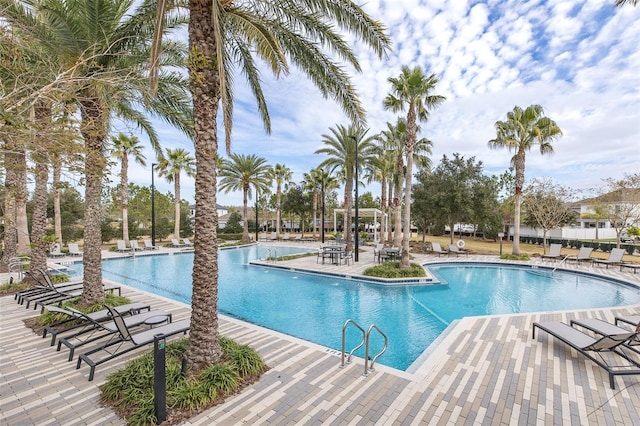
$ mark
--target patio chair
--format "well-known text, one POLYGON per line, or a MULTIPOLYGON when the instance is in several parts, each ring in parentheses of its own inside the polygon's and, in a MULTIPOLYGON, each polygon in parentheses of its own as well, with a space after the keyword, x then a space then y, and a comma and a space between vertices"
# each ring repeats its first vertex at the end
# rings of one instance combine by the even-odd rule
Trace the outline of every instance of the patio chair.
POLYGON ((637 338, 638 332, 628 332, 610 335, 606 335, 600 338, 595 338, 562 322, 534 322, 532 338, 535 338, 535 329, 538 328, 544 331, 573 348, 582 355, 595 363, 606 371, 609 376, 610 387, 615 390, 615 383, 614 379, 616 375, 640 375, 640 363, 631 358, 619 348, 631 339, 637 338), (618 364, 622 360, 626 361, 626 365, 618 364), (605 357, 609 358, 609 362, 605 357))
POLYGON ((189 247, 193 247, 194 245, 188 238, 184 238, 182 239, 184 246, 189 247))
POLYGON ((344 261, 345 264, 348 265, 351 263, 349 262, 353 262, 353 252, 351 251, 347 251, 344 253, 340 254, 340 260, 344 261))
MULTIPOLYGON (((58 335, 79 328, 85 328, 93 323, 78 315, 73 311, 50 305, 44 307, 49 312, 66 315, 68 318, 45 326, 43 332, 43 339, 50 333, 51 337, 50 346, 53 346, 58 335)), ((144 303, 137 302, 113 307, 122 315, 132 315, 137 314, 144 310, 150 311, 150 305, 144 303)), ((107 309, 103 309, 98 311, 86 314, 88 317, 97 322, 112 320, 107 309)))
POLYGON ((126 246, 126 244, 124 240, 117 240, 116 245, 116 251, 119 252, 127 252, 131 251, 131 248, 126 246))
POLYGON ((607 270, 609 265, 621 265, 623 257, 626 251, 623 249, 613 248, 610 253, 608 259, 594 259, 593 261, 597 264, 602 264, 606 265, 607 270))
POLYGON ((468 255, 468 252, 460 250, 458 246, 455 244, 449 244, 448 249, 448 253, 451 254, 455 254, 457 258, 460 254, 468 255))
POLYGON ((277 241, 278 237, 276 232, 271 232, 271 235, 269 239, 271 241, 277 241))
POLYGON ((174 238, 170 240, 173 247, 178 248, 184 247, 184 244, 179 242, 179 240, 174 238))
POLYGON ((148 239, 144 239, 146 240, 143 240, 144 246, 144 250, 156 250, 160 247, 153 245, 152 240, 148 239))
POLYGON ((53 243, 50 248, 49 255, 51 257, 59 257, 66 256, 64 255, 66 254, 61 252, 61 247, 59 243, 53 243))
POLYGON ((294 237, 292 241, 297 242, 301 242, 303 241, 302 234, 299 234, 295 237, 294 237))
POLYGON ((15 293, 14 298, 18 304, 24 304, 24 302, 30 303, 30 302, 38 300, 45 297, 49 297, 55 295, 60 291, 73 290, 82 288, 82 283, 76 282, 71 282, 55 285, 53 289, 42 277, 43 271, 34 269, 34 270, 25 271, 24 274, 30 276, 35 281, 36 285, 27 289, 15 293))
POLYGON ((289 232, 285 232, 282 238, 280 239, 283 241, 289 241, 291 237, 290 238, 290 234, 289 232))
POLYGON ((259 241, 267 241, 267 236, 266 232, 261 232, 260 234, 259 241))
MULTIPOLYGON (((62 288, 62 291, 52 283, 50 276, 41 270, 43 280, 47 283, 47 286, 54 290, 57 294, 35 301, 34 306, 34 310, 39 306, 41 306, 41 313, 44 313, 45 305, 55 304, 62 305, 62 302, 80 296, 82 293, 84 284, 81 282, 77 283, 77 287, 66 287, 62 288)), ((117 285, 102 283, 103 291, 113 293, 117 290, 119 295, 121 295, 121 287, 117 285)))
POLYGON ((437 253, 439 257, 440 256, 444 254, 448 256, 449 252, 441 249, 440 243, 436 242, 431 242, 431 249, 427 251, 431 253, 437 253))
POLYGON ((556 260, 562 257, 561 254, 562 245, 554 243, 555 244, 550 244, 549 250, 549 254, 543 254, 541 257, 542 260, 548 259, 552 259, 556 260))
MULTIPOLYGON (((587 318, 585 319, 575 319, 570 321, 570 325, 573 326, 577 325, 581 327, 603 336, 623 334, 629 332, 629 330, 618 326, 597 318, 587 318)), ((640 337, 637 333, 636 336, 628 340, 628 341, 623 344, 640 355, 640 337)), ((636 333, 640 332, 640 324, 636 325, 636 333)))
POLYGON ((76 369, 80 368, 82 360, 90 366, 89 381, 93 381, 95 368, 99 365, 121 355, 154 342, 155 335, 161 335, 167 337, 181 333, 185 334, 189 331, 190 325, 190 319, 173 322, 151 329, 142 331, 131 335, 129 328, 122 317, 114 310, 108 307, 112 313, 113 318, 119 335, 119 339, 107 343, 88 352, 79 355, 76 369), (91 356, 99 352, 105 352, 109 355, 96 361, 91 356), (117 345, 113 351, 111 347, 117 345), (128 347, 121 347, 128 344, 128 347))
POLYGON ((117 336, 117 327, 115 323, 114 312, 125 322, 126 326, 131 328, 146 324, 149 319, 154 318, 159 318, 171 323, 172 315, 166 311, 158 310, 152 310, 129 316, 123 316, 115 309, 111 308, 111 311, 107 308, 111 321, 101 322, 93 320, 90 316, 72 308, 68 308, 78 317, 88 322, 87 327, 71 335, 58 340, 57 351, 61 351, 62 345, 66 346, 70 350, 68 361, 72 361, 76 349, 85 345, 109 337, 108 343, 113 340, 119 340, 119 336, 117 336))
POLYGON ((584 247, 584 246, 579 249, 579 251, 577 255, 571 255, 567 256, 567 261, 572 260, 570 261, 575 261, 579 263, 582 262, 591 262, 594 260, 591 256, 593 251, 593 247, 584 247))
POLYGON ((130 242, 130 246, 131 250, 135 252, 136 251, 142 251, 143 249, 143 248, 139 246, 137 241, 135 240, 131 240, 130 242))
POLYGON ((83 254, 84 253, 79 250, 79 247, 77 243, 69 243, 68 246, 68 250, 69 250, 68 254, 71 256, 82 256, 83 254))
POLYGON ((373 252, 374 256, 374 263, 381 263, 381 259, 382 249, 384 248, 384 244, 378 243, 374 248, 373 252))

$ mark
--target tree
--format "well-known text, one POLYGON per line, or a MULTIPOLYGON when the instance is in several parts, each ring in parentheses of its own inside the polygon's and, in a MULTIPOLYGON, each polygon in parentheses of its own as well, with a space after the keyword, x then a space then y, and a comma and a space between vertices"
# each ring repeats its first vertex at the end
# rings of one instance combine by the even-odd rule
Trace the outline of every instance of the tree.
POLYGON ((397 78, 389 78, 388 82, 392 85, 392 91, 384 100, 385 109, 395 112, 403 111, 406 106, 407 112, 406 120, 407 126, 405 144, 406 166, 405 181, 403 233, 401 262, 401 268, 409 268, 409 244, 411 224, 411 202, 413 167, 413 155, 417 140, 417 121, 426 122, 431 111, 438 106, 446 99, 444 96, 431 94, 439 81, 435 74, 425 75, 422 69, 418 67, 412 69, 403 65, 401 75, 397 78))
POLYGON ((339 124, 335 129, 331 128, 332 135, 322 135, 325 147, 315 150, 315 154, 325 154, 329 157, 321 162, 319 167, 326 167, 333 172, 337 169, 344 178, 345 184, 345 190, 344 194, 345 204, 344 235, 347 246, 346 251, 353 251, 352 230, 352 216, 354 183, 356 166, 356 151, 357 149, 358 167, 359 171, 369 160, 372 152, 374 136, 366 137, 368 131, 356 126, 345 127, 339 124))
POLYGON ((190 177, 195 177, 195 160, 187 150, 180 148, 172 149, 166 148, 166 156, 159 160, 158 167, 159 176, 164 176, 168 182, 173 182, 175 196, 174 205, 175 209, 174 224, 174 238, 179 239, 180 237, 181 198, 180 193, 180 176, 183 171, 190 177))
POLYGON ((134 136, 128 136, 121 133, 116 136, 112 137, 111 141, 113 145, 111 152, 113 157, 118 158, 121 163, 120 198, 122 213, 122 228, 123 232, 122 237, 125 242, 129 241, 128 205, 128 175, 129 155, 133 156, 134 161, 142 166, 146 166, 145 157, 142 152, 143 148, 138 138, 134 136))
POLYGON ((554 121, 544 115, 544 111, 541 105, 531 105, 524 110, 516 105, 512 111, 508 113, 506 121, 499 121, 495 122, 496 132, 496 138, 489 141, 488 144, 491 149, 505 148, 509 151, 515 150, 515 154, 510 161, 515 168, 515 200, 514 223, 514 233, 512 254, 520 255, 519 241, 520 229, 522 193, 525 177, 525 160, 526 152, 532 149, 534 145, 538 143, 541 155, 553 153, 551 142, 562 135, 561 129, 554 121))
POLYGON ((626 4, 629 4, 634 6, 634 7, 638 5, 638 1, 640 0, 616 0, 615 2, 615 6, 618 7, 620 7, 626 4))
MULTIPOLYGON (((93 305, 103 298, 101 263, 101 223, 102 219, 101 196, 106 161, 103 149, 108 135, 110 121, 116 117, 135 124, 147 134, 154 149, 160 151, 158 139, 149 121, 141 111, 149 111, 190 135, 192 129, 191 110, 184 79, 176 72, 167 72, 167 66, 180 67, 184 65, 184 58, 179 49, 180 43, 173 41, 171 49, 167 48, 164 55, 153 65, 160 70, 157 96, 151 96, 147 80, 150 68, 149 48, 153 31, 157 26, 152 14, 157 4, 152 0, 144 0, 135 10, 130 0, 94 0, 90 2, 75 0, 52 0, 45 2, 31 2, 23 7, 20 2, 14 1, 3 11, 3 17, 15 28, 37 40, 38 49, 47 51, 47 58, 56 59, 48 75, 57 77, 32 89, 23 102, 41 98, 73 103, 77 108, 81 120, 79 128, 84 142, 85 164, 85 185, 84 284, 80 305, 93 305)), ((174 12, 166 24, 167 28, 183 24, 186 20, 174 12)))
MULTIPOLYGON (((196 167, 196 208, 195 223, 196 233, 193 278, 191 337, 186 357, 194 373, 222 358, 222 351, 218 339, 217 300, 216 183, 216 156, 218 147, 216 114, 220 106, 227 150, 230 148, 233 112, 232 70, 239 70, 246 79, 257 102, 258 109, 267 132, 270 132, 270 119, 260 83, 260 74, 253 57, 263 59, 276 77, 288 73, 290 61, 317 86, 325 97, 333 97, 352 121, 362 121, 364 114, 349 77, 344 70, 344 62, 350 63, 358 73, 361 69, 354 54, 342 34, 352 34, 366 46, 371 48, 381 57, 389 47, 389 41, 381 24, 373 20, 356 4, 349 0, 264 2, 253 0, 242 2, 233 1, 191 0, 190 5, 189 38, 190 65, 189 70, 194 110, 196 167), (338 59, 334 61, 324 53, 325 49, 338 59)), ((162 14, 165 6, 171 3, 167 0, 159 0, 158 13, 162 14)), ((155 58, 160 57, 159 49, 155 49, 155 58)), ((158 24, 156 34, 163 32, 158 24)))
POLYGON ((285 190, 286 190, 291 182, 293 174, 291 170, 283 164, 275 164, 272 169, 269 170, 268 177, 271 180, 275 181, 276 185, 276 237, 279 238, 281 221, 281 207, 282 193, 283 185, 285 190))
POLYGON ((267 163, 266 159, 259 157, 254 154, 247 155, 239 154, 231 154, 230 158, 222 162, 220 173, 221 178, 219 184, 219 189, 226 192, 241 190, 243 194, 243 216, 244 218, 242 242, 249 242, 250 240, 248 229, 248 199, 252 197, 252 186, 257 193, 264 193, 268 191, 270 183, 269 173, 271 169, 267 163))
POLYGON ((617 247, 620 248, 621 238, 624 231, 631 227, 640 225, 640 172, 633 174, 625 174, 622 179, 617 179, 610 178, 605 180, 606 185, 608 192, 599 197, 600 201, 606 203, 605 214, 607 218, 616 232, 617 247))
POLYGON ((239 233, 243 232, 244 227, 241 223, 243 220, 242 216, 236 211, 232 210, 229 215, 229 217, 225 226, 224 231, 227 233, 239 233))
POLYGON ((315 168, 308 173, 304 173, 303 178, 304 178, 303 185, 304 189, 311 192, 312 196, 313 210, 313 220, 312 233, 314 240, 316 237, 317 213, 319 201, 323 187, 323 170, 320 168, 315 168))
POLYGON ((542 229, 543 233, 543 252, 546 253, 547 243, 547 235, 548 231, 575 222, 575 215, 568 205, 568 201, 572 194, 568 189, 558 184, 555 184, 551 179, 534 179, 525 190, 523 199, 524 223, 538 229, 542 229))

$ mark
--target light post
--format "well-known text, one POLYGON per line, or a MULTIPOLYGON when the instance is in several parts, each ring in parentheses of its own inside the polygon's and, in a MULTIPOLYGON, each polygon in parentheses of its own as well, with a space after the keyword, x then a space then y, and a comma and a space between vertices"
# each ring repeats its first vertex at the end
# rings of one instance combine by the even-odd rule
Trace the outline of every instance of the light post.
POLYGON ((324 194, 325 188, 325 173, 322 169, 321 172, 321 178, 322 176, 321 185, 321 240, 322 244, 324 244, 325 240, 325 192, 324 194))
POLYGON ((354 262, 359 262, 359 220, 358 197, 358 142, 356 136, 348 136, 353 139, 355 144, 355 190, 354 188, 355 198, 354 202, 355 204, 355 233, 354 240, 355 244, 354 255, 354 262))
POLYGON ((151 168, 152 177, 151 184, 151 223, 152 221, 151 230, 151 238, 152 246, 155 246, 155 196, 154 173, 154 168, 159 164, 155 163, 152 163, 151 168))

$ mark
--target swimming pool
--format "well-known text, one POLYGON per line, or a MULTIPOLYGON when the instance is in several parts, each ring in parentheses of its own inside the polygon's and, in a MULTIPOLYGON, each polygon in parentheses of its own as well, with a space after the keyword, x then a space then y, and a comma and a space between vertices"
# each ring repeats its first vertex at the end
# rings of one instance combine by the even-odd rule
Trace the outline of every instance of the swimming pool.
MULTIPOLYGON (((587 275, 556 271, 551 276, 548 272, 513 266, 466 264, 444 264, 429 266, 430 271, 445 284, 384 286, 357 281, 282 270, 247 264, 253 259, 266 258, 271 247, 252 246, 243 248, 219 251, 219 312, 237 318, 335 349, 340 350, 342 325, 348 319, 353 319, 366 328, 374 323, 389 336, 389 349, 377 362, 405 371, 452 321, 467 316, 592 308, 640 303, 640 289, 587 275)), ((176 255, 144 256, 103 261, 104 278, 190 304, 193 253, 176 255)), ((360 340, 356 332, 350 328, 347 346, 351 347, 360 340)), ((377 335, 373 335, 371 349, 374 354, 383 344, 377 335)), ((279 256, 303 250, 277 247, 279 256)))

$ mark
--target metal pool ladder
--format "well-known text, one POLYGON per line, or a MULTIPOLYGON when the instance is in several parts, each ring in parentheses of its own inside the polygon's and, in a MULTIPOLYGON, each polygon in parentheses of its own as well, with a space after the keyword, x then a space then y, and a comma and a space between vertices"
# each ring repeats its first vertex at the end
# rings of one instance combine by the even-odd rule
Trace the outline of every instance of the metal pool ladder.
POLYGON ((369 327, 367 331, 352 319, 348 319, 344 324, 342 330, 341 361, 340 368, 344 368, 346 364, 350 364, 354 352, 365 344, 364 369, 363 376, 368 376, 370 371, 374 371, 374 365, 376 361, 386 350, 388 346, 388 338, 386 335, 377 325, 373 324, 369 327), (361 331, 362 335, 362 339, 349 353, 346 357, 346 363, 345 359, 346 331, 349 324, 351 324, 361 331), (369 351, 370 335, 373 330, 376 330, 384 339, 384 344, 382 350, 373 357, 369 363, 369 351))
POLYGON ((267 255, 266 260, 267 262, 276 263, 277 261, 277 251, 274 247, 273 249, 269 249, 267 255))

